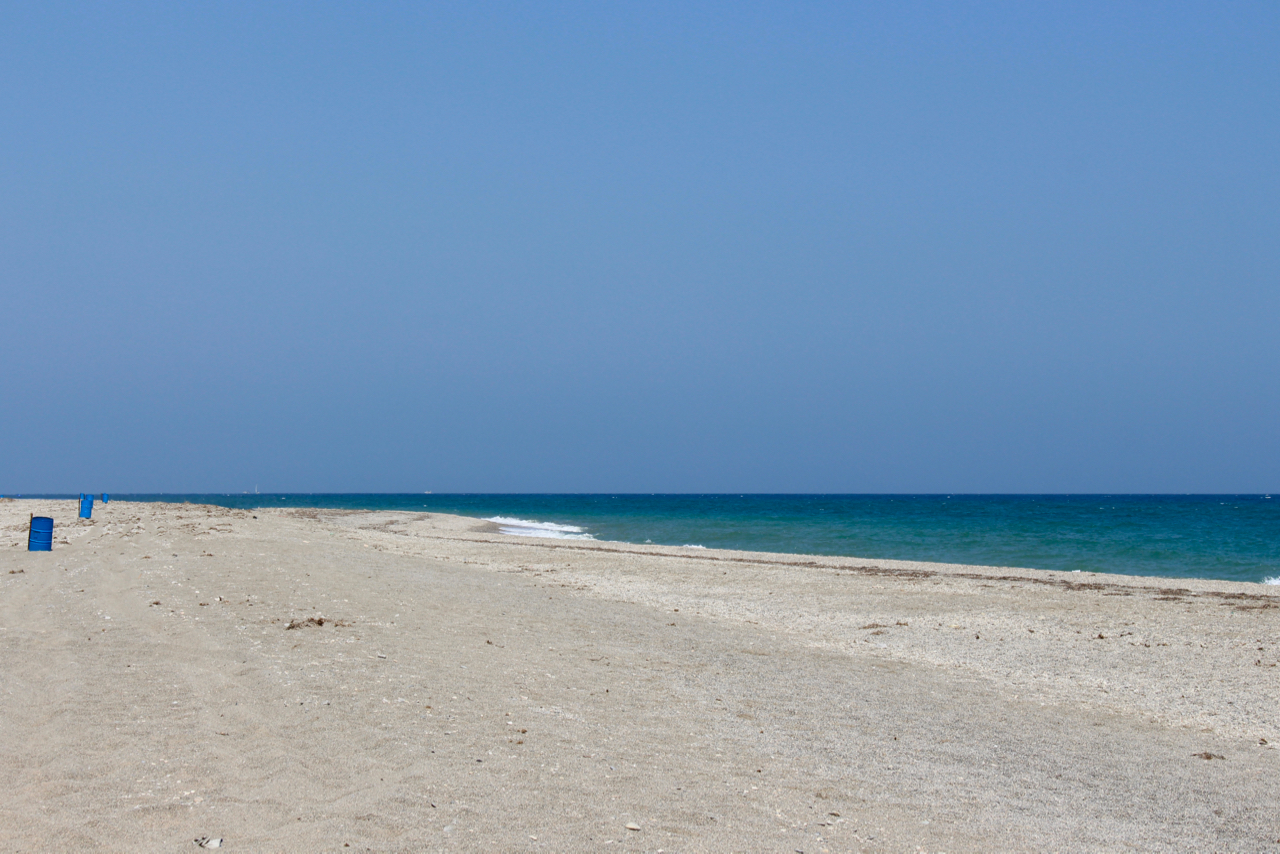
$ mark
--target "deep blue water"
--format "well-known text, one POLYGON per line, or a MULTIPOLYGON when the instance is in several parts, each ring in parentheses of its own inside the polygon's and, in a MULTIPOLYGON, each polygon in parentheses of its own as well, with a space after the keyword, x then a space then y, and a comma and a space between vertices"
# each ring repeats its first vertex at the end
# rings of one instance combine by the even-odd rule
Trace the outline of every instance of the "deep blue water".
POLYGON ((116 495, 118 499, 202 502, 240 508, 267 506, 436 511, 483 518, 498 516, 576 527, 594 539, 808 554, 1107 572, 1154 576, 1208 578, 1255 582, 1280 577, 1280 497, 1258 495, 1196 496, 1140 495, 922 495, 491 495, 335 494, 239 495, 116 495))

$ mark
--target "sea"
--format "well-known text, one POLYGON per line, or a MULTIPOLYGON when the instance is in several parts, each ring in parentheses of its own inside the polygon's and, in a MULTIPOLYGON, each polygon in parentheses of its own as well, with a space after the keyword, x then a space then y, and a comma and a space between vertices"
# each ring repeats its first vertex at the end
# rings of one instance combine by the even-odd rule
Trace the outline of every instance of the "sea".
POLYGON ((206 494, 120 495, 117 499, 204 503, 244 509, 271 506, 438 512, 491 520, 507 533, 529 537, 614 541, 799 554, 921 561, 1183 578, 1204 578, 1280 585, 1280 498, 1269 495, 1058 495, 570 494, 206 494))

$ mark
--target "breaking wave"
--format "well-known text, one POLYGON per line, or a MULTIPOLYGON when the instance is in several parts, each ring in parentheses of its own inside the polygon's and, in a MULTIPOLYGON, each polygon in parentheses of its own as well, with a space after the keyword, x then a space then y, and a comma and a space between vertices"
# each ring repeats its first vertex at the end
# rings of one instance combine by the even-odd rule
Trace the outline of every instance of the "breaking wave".
POLYGON ((582 528, 576 526, 499 516, 485 519, 499 525, 501 533, 510 535, 532 537, 568 539, 589 540, 594 538, 582 528))

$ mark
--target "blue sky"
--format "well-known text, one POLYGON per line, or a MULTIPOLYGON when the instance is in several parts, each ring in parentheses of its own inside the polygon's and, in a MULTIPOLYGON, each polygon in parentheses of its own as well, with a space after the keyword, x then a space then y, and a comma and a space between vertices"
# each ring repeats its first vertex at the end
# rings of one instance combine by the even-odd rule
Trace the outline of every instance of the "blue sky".
POLYGON ((0 443, 0 493, 70 491, 954 492, 1261 492, 1280 490, 1280 7, 1275 4, 652 4, 1 4, 0 9, 0 443))

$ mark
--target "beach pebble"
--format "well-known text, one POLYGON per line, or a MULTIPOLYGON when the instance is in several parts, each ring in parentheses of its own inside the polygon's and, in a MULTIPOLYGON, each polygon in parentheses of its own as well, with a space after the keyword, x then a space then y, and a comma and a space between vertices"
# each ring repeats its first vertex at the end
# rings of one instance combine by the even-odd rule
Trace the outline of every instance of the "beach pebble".
POLYGON ((638 831, 641 829, 639 825, 634 823, 628 823, 624 825, 626 829, 632 831, 638 831))

